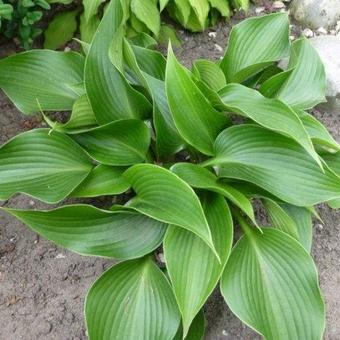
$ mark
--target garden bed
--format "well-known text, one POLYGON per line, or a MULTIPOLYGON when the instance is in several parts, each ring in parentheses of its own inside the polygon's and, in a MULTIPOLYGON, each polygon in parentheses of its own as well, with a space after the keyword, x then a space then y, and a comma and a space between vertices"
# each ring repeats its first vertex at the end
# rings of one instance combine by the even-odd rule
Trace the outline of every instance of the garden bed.
MULTIPOLYGON (((40 238, 21 223, 0 211, 0 339, 86 339, 83 311, 84 297, 88 288, 101 273, 114 262, 93 257, 83 257, 60 248, 40 238)), ((314 224, 313 256, 319 269, 320 281, 327 307, 327 325, 325 339, 331 340, 340 339, 340 303, 339 295, 340 273, 340 249, 339 245, 340 225, 340 213, 323 206, 318 209, 325 225, 316 220, 314 224)), ((207 330, 205 339, 258 339, 254 332, 242 324, 227 308, 217 290, 206 306, 207 330)), ((218 59, 222 54, 230 28, 230 24, 219 24, 212 34, 206 33, 190 35, 180 30, 180 35, 183 41, 183 47, 175 53, 184 65, 190 66, 192 60, 199 58, 218 59)), ((1 93, 0 98, 0 140, 1 144, 21 132, 43 124, 39 117, 23 117, 1 93)), ((325 124, 339 143, 340 141, 340 113, 315 111, 315 115, 325 124)), ((0 204, 18 208, 47 208, 41 203, 22 195, 18 195, 8 201, 0 204)), ((1 46, 0 58, 11 52, 13 46, 1 46)))

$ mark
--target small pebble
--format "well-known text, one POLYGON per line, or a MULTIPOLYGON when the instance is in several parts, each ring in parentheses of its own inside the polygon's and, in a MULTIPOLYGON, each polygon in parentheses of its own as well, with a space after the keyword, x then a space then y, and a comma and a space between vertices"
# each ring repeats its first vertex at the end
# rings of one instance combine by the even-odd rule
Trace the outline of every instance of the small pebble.
POLYGON ((55 259, 63 259, 67 257, 64 255, 64 254, 60 253, 56 255, 55 259))
POLYGON ((336 35, 337 33, 338 32, 334 29, 330 30, 330 32, 331 35, 336 35))
POLYGON ((223 48, 219 45, 215 43, 214 45, 216 50, 220 52, 223 52, 223 48))
POLYGON ((293 35, 290 35, 289 39, 290 37, 290 41, 293 41, 297 38, 293 35))
POLYGON ((337 21, 337 23, 335 29, 337 32, 340 32, 340 21, 337 21))
POLYGON ((30 206, 34 206, 35 204, 36 203, 32 200, 30 200, 29 203, 30 206))
POLYGON ((306 38, 310 38, 314 36, 314 33, 311 29, 307 28, 305 29, 304 29, 302 33, 303 33, 303 34, 306 38))
POLYGON ((67 52, 71 51, 71 48, 70 47, 66 47, 65 46, 64 51, 67 52))
POLYGON ((158 256, 159 260, 161 263, 165 263, 165 258, 163 253, 159 253, 158 256))
POLYGON ((280 9, 285 8, 285 4, 281 1, 274 1, 273 6, 274 9, 280 9))
POLYGON ((327 31, 324 27, 320 27, 316 30, 316 34, 317 33, 320 35, 327 35, 327 31))
POLYGON ((258 14, 260 14, 264 12, 265 11, 265 7, 258 7, 255 9, 255 13, 258 14))
POLYGON ((209 37, 210 37, 214 39, 216 38, 217 34, 216 32, 210 32, 208 33, 209 37))

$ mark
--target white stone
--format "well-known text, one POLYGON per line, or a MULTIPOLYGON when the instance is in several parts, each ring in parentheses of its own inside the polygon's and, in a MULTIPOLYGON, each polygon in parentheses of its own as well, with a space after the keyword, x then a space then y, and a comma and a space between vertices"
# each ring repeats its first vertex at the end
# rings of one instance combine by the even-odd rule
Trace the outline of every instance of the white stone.
POLYGON ((326 74, 327 80, 327 86, 326 97, 336 97, 340 98, 340 37, 336 36, 327 35, 325 36, 317 36, 309 40, 317 51, 325 67, 326 74))
POLYGON ((219 45, 215 43, 214 45, 216 50, 220 52, 223 52, 223 48, 219 45))
POLYGON ((327 31, 324 27, 319 27, 316 31, 317 34, 320 35, 327 35, 328 32, 327 31))
POLYGON ((305 29, 304 29, 302 33, 303 33, 303 34, 306 38, 310 38, 314 36, 314 33, 311 29, 307 28, 305 29))
POLYGON ((272 5, 274 9, 280 9, 285 8, 285 4, 281 1, 274 1, 273 5, 272 5))
POLYGON ((340 32, 340 21, 337 21, 337 23, 335 27, 335 30, 338 32, 340 32))
POLYGON ((313 29, 317 29, 319 27, 324 27, 328 29, 334 26, 338 20, 340 20, 340 0, 293 0, 291 6, 291 12, 295 19, 304 25, 309 27, 313 29))
POLYGON ((337 33, 338 32, 334 29, 332 30, 330 30, 330 34, 332 35, 336 35, 337 33))
POLYGON ((291 36, 289 37, 290 41, 293 41, 297 38, 293 35, 289 35, 291 36))
POLYGON ((265 7, 258 7, 255 9, 255 13, 258 14, 260 14, 264 12, 265 11, 265 7))
POLYGON ((208 33, 209 37, 210 37, 214 39, 216 38, 217 34, 216 32, 210 32, 208 33))

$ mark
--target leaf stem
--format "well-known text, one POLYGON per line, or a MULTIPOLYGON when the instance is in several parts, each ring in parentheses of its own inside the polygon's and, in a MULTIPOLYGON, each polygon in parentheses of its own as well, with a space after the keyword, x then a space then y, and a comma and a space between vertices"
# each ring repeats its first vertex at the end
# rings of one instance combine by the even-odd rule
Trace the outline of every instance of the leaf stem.
POLYGON ((246 221, 240 213, 236 208, 232 207, 231 209, 232 209, 233 214, 241 228, 245 234, 249 237, 253 234, 254 230, 246 221))

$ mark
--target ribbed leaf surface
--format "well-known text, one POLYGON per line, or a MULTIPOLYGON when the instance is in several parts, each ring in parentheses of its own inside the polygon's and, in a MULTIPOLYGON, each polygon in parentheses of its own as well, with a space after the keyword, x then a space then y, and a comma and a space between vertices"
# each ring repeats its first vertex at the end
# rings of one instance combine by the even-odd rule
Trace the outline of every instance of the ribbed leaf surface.
POLYGON ((321 165, 319 157, 315 151, 309 136, 297 114, 289 107, 279 100, 266 98, 257 91, 238 84, 230 84, 223 88, 219 93, 222 100, 225 104, 225 109, 229 111, 238 113, 242 115, 250 118, 259 124, 267 128, 288 136, 295 140, 305 148, 308 153, 321 165))
POLYGON ((18 192, 25 193, 48 203, 55 203, 60 201, 69 195, 85 178, 89 173, 93 167, 89 158, 81 147, 68 137, 58 132, 51 132, 47 129, 38 129, 23 133, 15 137, 5 144, 0 149, 0 199, 6 199, 18 192))
POLYGON ((33 230, 45 238, 72 251, 85 255, 90 255, 110 257, 118 259, 129 259, 143 256, 149 253, 159 246, 162 241, 166 228, 165 224, 138 213, 127 211, 107 211, 101 210, 89 205, 71 205, 48 211, 4 209, 9 213, 16 217, 27 225, 33 230))
POLYGON ((233 178, 248 181, 261 187, 288 203, 299 206, 309 206, 340 197, 340 179, 324 165, 324 173, 305 150, 293 140, 255 125, 243 125, 232 127, 223 131, 216 140, 215 147, 216 158, 208 163, 221 165, 220 172, 221 177, 233 178))
POLYGON ((239 191, 229 185, 218 180, 217 176, 208 170, 198 165, 193 164, 189 163, 178 163, 171 167, 171 171, 173 172, 189 184, 192 188, 204 189, 218 193, 225 197, 238 207, 256 224, 253 208, 248 198, 239 191))
POLYGON ((150 340, 148 339, 172 340, 175 335, 180 323, 180 317, 172 289, 163 273, 149 258, 121 262, 107 271, 94 283, 87 296, 85 310, 89 340, 112 340, 133 339, 150 340))
POLYGON ((213 143, 216 137, 222 128, 226 126, 227 120, 214 109, 209 102, 195 84, 191 78, 187 70, 179 64, 171 48, 169 48, 166 72, 166 92, 170 108, 176 127, 183 138, 188 143, 203 153, 209 155, 213 155, 213 143))
POLYGON ((203 305, 215 287, 219 279, 228 258, 232 244, 233 226, 231 215, 228 206, 223 197, 217 194, 210 193, 206 195, 202 202, 206 216, 208 220, 216 250, 222 262, 219 263, 210 248, 199 238, 191 232, 175 226, 170 226, 166 234, 164 242, 164 253, 168 271, 182 316, 183 324, 183 333, 186 335, 195 316, 203 305))
POLYGON ((56 111, 71 110, 74 102, 78 98, 79 94, 71 87, 83 82, 84 63, 84 59, 80 54, 72 52, 58 52, 47 50, 34 50, 18 54, 0 60, 0 87, 6 94, 20 111, 25 114, 30 114, 41 111, 40 109, 48 111, 56 111))
POLYGON ((135 164, 144 161, 150 144, 150 134, 148 128, 143 121, 134 119, 128 119, 126 120, 119 120, 83 133, 72 135, 72 138, 80 144, 94 159, 103 164, 119 166, 125 166, 135 164))
MULTIPOLYGON (((105 124, 120 119, 145 117, 151 110, 151 105, 143 95, 132 88, 124 77, 112 63, 109 56, 109 52, 113 39, 121 37, 120 31, 125 20, 122 6, 119 0, 113 0, 108 7, 92 42, 91 47, 86 59, 85 72, 85 85, 88 97, 97 120, 101 124, 105 124)), ((117 50, 122 51, 122 43, 116 40, 117 50)))
POLYGON ((71 197, 94 197, 106 195, 114 195, 121 194, 128 190, 130 186, 129 184, 123 176, 123 174, 126 169, 125 167, 114 167, 101 164, 94 168, 82 183, 72 192, 71 197))
POLYGON ((325 313, 323 301, 320 292, 316 270, 312 259, 300 244, 288 235, 278 230, 263 228, 263 235, 258 232, 250 231, 247 236, 242 237, 235 246, 231 254, 221 280, 221 291, 230 309, 245 323, 269 340, 312 339, 321 339, 325 324, 325 313))
POLYGON ((214 250, 214 247, 210 229, 199 200, 195 193, 188 184, 171 172, 158 166, 149 164, 139 164, 129 168, 124 175, 134 190, 138 194, 129 202, 128 206, 135 209, 140 212, 163 222, 176 225, 186 229, 194 233, 200 237, 214 250))
POLYGON ((225 55, 220 65, 226 77, 228 82, 241 82, 262 70, 267 66, 276 61, 287 56, 289 52, 289 24, 288 15, 281 13, 276 13, 269 15, 260 17, 250 18, 233 27, 230 35, 228 47, 225 55))

